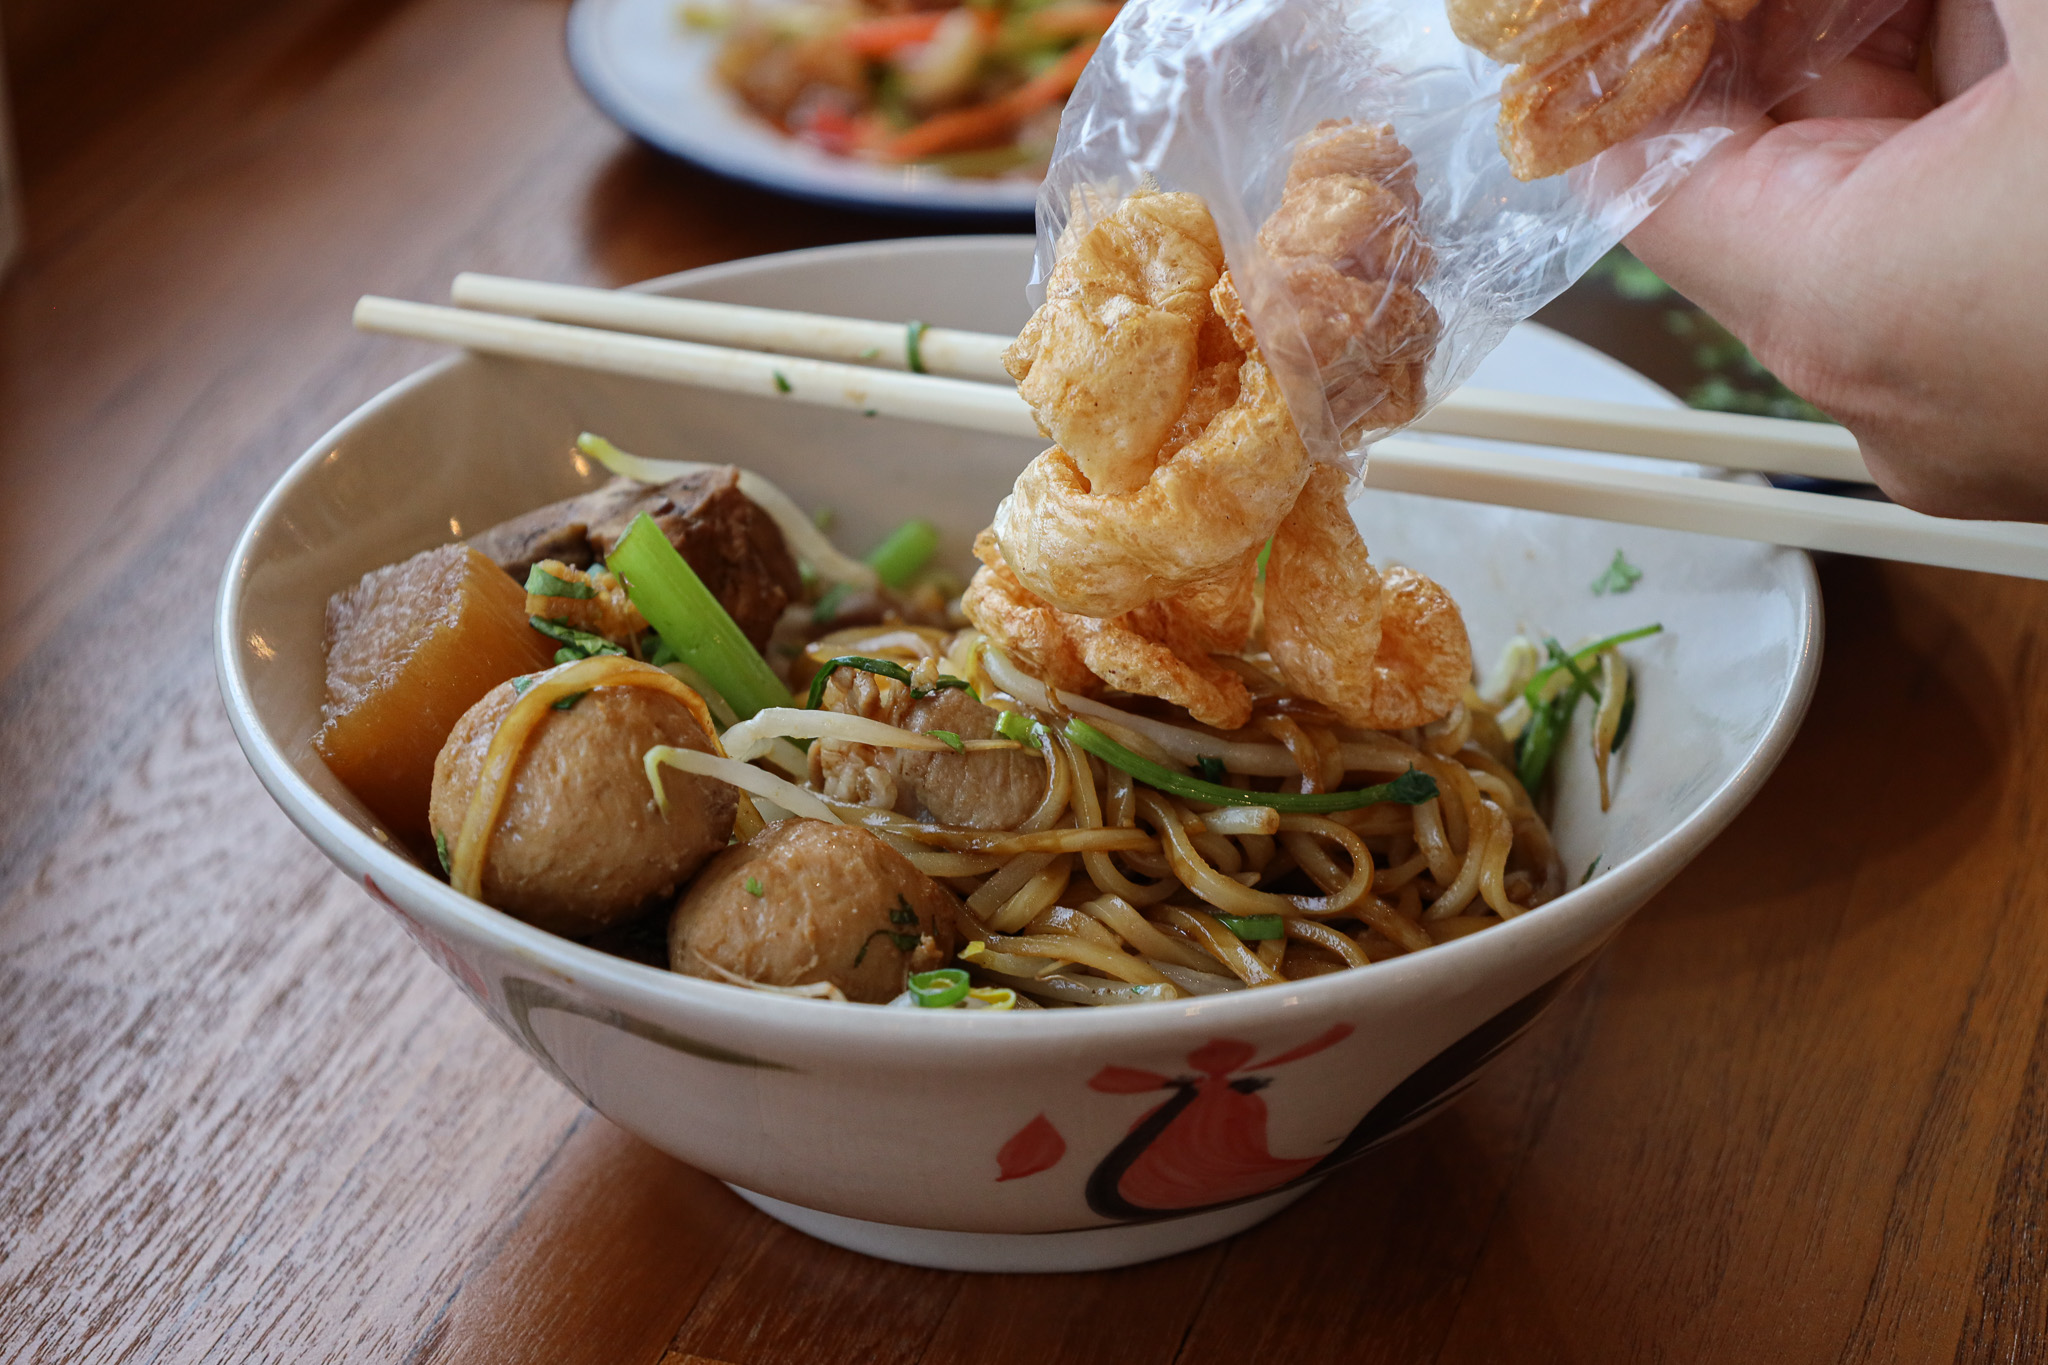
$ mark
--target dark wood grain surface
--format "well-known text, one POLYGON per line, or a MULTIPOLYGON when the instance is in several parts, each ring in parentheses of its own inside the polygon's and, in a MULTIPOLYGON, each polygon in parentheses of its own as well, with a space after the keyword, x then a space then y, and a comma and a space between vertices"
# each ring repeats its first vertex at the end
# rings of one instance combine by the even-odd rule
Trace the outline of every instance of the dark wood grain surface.
POLYGON ((28 257, 0 290, 0 1016, 0 1361, 358 1360, 611 1362, 1408 1361, 2030 1361, 2048 1357, 2048 654, 2048 586, 1843 560, 1824 564, 1830 640, 1818 699, 1792 754, 1747 814, 1632 924, 1583 983, 1455 1109, 1236 1241, 1125 1272, 1048 1279, 949 1275, 872 1262, 796 1235, 589 1113, 517 1053, 275 810, 236 751, 214 687, 206 629, 230 538, 270 480, 323 429, 429 353, 350 332, 347 307, 363 291, 434 299, 459 268, 612 284, 743 254, 928 227, 789 204, 660 162, 593 114, 563 69, 558 0, 213 0, 132 11, 14 79, 31 213, 28 257))

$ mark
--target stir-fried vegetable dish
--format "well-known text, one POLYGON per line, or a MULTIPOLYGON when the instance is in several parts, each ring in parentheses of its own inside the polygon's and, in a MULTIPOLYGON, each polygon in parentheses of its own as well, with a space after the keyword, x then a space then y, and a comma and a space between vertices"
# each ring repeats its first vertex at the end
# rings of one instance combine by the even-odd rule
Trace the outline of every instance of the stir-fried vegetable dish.
POLYGON ((1049 159, 1062 108, 1082 69, 1117 13, 1118 3, 1101 0, 988 0, 984 3, 914 7, 888 0, 734 0, 730 7, 685 6, 683 22, 723 32, 716 72, 752 110, 782 130, 828 153, 886 163, 921 163, 961 176, 1039 175, 1049 159))

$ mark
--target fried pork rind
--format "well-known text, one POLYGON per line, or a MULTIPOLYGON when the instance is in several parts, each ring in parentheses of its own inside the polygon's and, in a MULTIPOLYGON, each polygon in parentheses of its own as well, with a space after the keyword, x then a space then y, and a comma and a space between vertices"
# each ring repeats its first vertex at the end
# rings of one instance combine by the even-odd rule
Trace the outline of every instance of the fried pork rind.
POLYGON ((1446 0, 1453 31, 1465 42, 1503 62, 1519 63, 1502 84, 1499 142, 1514 174, 1527 182, 1564 172, 1636 134, 1684 100, 1704 72, 1715 38, 1715 16, 1732 21, 1743 19, 1757 0, 1478 0, 1446 0))
POLYGON ((1149 479, 1163 444, 1186 406, 1200 367, 1228 357, 1201 357, 1203 332, 1217 330, 1209 299, 1225 261, 1208 208, 1192 194, 1134 194, 1065 253, 1048 282, 1046 299, 1004 355, 1005 365, 1046 435, 1064 450, 1093 491, 1109 494, 1133 493, 1149 479))
POLYGON ((1099 690, 1100 682, 1083 659, 1080 646, 1069 626, 1069 614, 1055 609, 1024 587, 1008 565, 991 530, 983 530, 973 547, 984 566, 973 577, 962 599, 962 608, 972 623, 999 646, 1016 663, 1048 686, 1083 695, 1099 690))
POLYGON ((1545 66, 1519 66, 1503 84, 1500 129, 1502 148, 1516 177, 1530 181, 1565 172, 1639 132, 1686 98, 1705 68, 1716 35, 1712 16, 1703 4, 1678 4, 1567 60, 1545 66))
MULTIPOLYGON (((1127 493, 1100 492, 1065 448, 1056 445, 1029 464, 997 511, 993 529, 1011 571, 1032 597, 1065 612, 1106 619, 1161 601, 1214 590, 1229 579, 1248 552, 1256 552, 1292 504, 1311 463, 1276 381, 1256 349, 1238 350, 1233 330, 1252 336, 1226 273, 1206 296, 1213 313, 1198 354, 1217 357, 1200 368, 1160 446, 1160 458, 1142 485, 1127 493)), ((1103 224, 1082 239, 1074 255, 1090 250, 1103 224)), ((1129 199, 1117 214, 1156 196, 1129 199)))
POLYGON ((1334 466, 1317 466, 1296 505, 1276 533, 1265 579, 1264 622, 1266 646, 1290 689, 1328 705, 1348 724, 1361 729, 1402 729, 1440 719, 1454 709, 1472 675, 1469 639, 1455 602, 1432 580, 1402 567, 1376 572, 1344 499, 1348 481, 1334 466))
POLYGON ((1033 596, 1011 571, 993 534, 984 530, 974 549, 983 562, 962 602, 974 625, 1021 667, 1050 686, 1085 696, 1098 692, 1105 686, 1174 702, 1200 722, 1226 729, 1238 728, 1249 721, 1253 700, 1241 676, 1210 656, 1243 648, 1251 626, 1258 546, 1203 590, 1106 619, 1062 611, 1033 596))
POLYGON ((1434 266, 1434 255, 1421 234, 1413 159, 1388 124, 1364 125, 1337 120, 1320 123, 1295 149, 1281 203, 1257 236, 1293 306, 1331 412, 1348 446, 1374 430, 1402 426, 1417 417, 1424 400, 1424 372, 1439 337, 1439 317, 1418 288, 1434 266))

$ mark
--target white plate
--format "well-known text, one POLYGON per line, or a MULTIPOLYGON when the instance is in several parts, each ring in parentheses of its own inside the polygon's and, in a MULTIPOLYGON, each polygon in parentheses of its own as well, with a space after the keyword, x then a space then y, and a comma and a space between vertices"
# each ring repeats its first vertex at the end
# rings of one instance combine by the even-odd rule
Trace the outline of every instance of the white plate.
POLYGON ((611 119, 656 148, 721 174, 807 200, 872 209, 949 216, 1019 217, 1034 211, 1037 181, 962 179, 925 167, 888 167, 833 156, 783 134, 747 110, 711 71, 719 35, 686 29, 678 17, 679 0, 576 0, 567 19, 569 63, 590 97, 611 119))

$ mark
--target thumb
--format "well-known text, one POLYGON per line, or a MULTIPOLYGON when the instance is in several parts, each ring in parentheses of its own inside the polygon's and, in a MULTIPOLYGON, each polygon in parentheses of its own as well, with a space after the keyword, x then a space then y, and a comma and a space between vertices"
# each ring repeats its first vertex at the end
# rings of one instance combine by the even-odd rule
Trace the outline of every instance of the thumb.
POLYGON ((1664 202, 1625 239, 1629 249, 1661 278, 1737 332, 1740 319, 1754 310, 1751 285, 1767 294, 1769 261, 1749 262, 1755 235, 1756 194, 1748 170, 1759 141, 1777 125, 1766 117, 1732 135, 1668 195, 1664 202))

